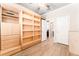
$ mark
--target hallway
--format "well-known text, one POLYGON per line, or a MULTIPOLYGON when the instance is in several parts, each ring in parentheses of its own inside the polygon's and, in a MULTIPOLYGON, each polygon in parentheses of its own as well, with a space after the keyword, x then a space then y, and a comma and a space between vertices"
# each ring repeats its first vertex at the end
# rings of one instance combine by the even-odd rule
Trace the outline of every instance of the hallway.
POLYGON ((61 44, 57 44, 52 42, 54 41, 51 39, 44 41, 36 45, 24 50, 20 52, 15 54, 14 56, 68 56, 69 55, 68 46, 61 44))

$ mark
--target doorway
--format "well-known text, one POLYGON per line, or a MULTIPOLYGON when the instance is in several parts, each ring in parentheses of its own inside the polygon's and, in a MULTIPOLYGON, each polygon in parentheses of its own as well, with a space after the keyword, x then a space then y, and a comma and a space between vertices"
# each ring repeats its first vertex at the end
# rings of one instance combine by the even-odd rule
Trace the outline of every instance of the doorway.
POLYGON ((52 38, 53 40, 54 36, 54 22, 50 22, 50 38, 52 38))

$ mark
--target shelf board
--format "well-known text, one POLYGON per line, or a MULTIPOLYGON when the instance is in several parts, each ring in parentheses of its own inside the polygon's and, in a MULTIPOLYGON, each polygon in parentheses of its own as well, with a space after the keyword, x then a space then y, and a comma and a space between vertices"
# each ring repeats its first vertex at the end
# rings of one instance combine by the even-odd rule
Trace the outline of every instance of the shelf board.
POLYGON ((25 25, 34 26, 32 24, 23 23, 23 25, 25 25))
POLYGON ((40 29, 36 30, 33 31, 40 31, 40 29))
POLYGON ((33 16, 31 11, 30 13, 28 12, 23 11, 23 14, 31 16, 33 16))
POLYGON ((28 36, 22 37, 23 39, 33 37, 33 35, 28 36))
POLYGON ((35 24, 34 24, 34 26, 41 26, 38 24, 39 25, 35 24))
POLYGON ((22 17, 24 21, 25 20, 33 21, 34 20, 30 19, 22 17))
POLYGON ((36 34, 33 36, 40 36, 42 34, 36 34))
POLYGON ((25 46, 32 43, 37 42, 42 40, 40 39, 36 39, 38 40, 33 40, 26 43, 23 43, 23 46, 25 46))
POLYGON ((40 20, 34 20, 34 22, 40 22, 40 20))
POLYGON ((23 13, 22 18, 23 18, 27 20, 32 20, 32 16, 31 16, 24 14, 23 13))
POLYGON ((34 18, 39 19, 39 16, 34 15, 34 18))
POLYGON ((23 30, 23 32, 29 32, 27 31, 31 32, 34 30, 23 30))
POLYGON ((40 36, 42 34, 35 34, 32 36, 40 36))
POLYGON ((34 25, 34 27, 40 27, 40 25, 34 25))
POLYGON ((34 23, 40 23, 40 21, 35 21, 34 19, 34 23))
POLYGON ((38 19, 34 19, 35 22, 40 22, 40 20, 38 19))

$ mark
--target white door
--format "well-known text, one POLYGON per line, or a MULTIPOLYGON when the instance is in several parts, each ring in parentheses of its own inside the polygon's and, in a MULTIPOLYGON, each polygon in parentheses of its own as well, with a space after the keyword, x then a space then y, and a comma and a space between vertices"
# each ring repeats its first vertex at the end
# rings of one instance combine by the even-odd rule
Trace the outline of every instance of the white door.
POLYGON ((52 26, 54 26, 52 21, 50 24, 50 37, 53 38, 54 36, 54 27, 52 26))
POLYGON ((47 38, 47 21, 46 20, 42 20, 42 41, 46 40, 47 38))
POLYGON ((54 36, 55 34, 54 38, 54 42, 60 43, 68 45, 68 38, 69 26, 69 22, 70 20, 68 16, 59 16, 61 17, 56 17, 54 25, 54 36))

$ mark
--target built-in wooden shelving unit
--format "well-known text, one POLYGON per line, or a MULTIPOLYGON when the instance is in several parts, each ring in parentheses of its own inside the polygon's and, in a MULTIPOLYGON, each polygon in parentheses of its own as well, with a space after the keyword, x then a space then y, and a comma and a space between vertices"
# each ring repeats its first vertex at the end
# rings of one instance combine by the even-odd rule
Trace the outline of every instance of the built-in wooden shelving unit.
POLYGON ((36 38, 35 38, 36 36, 40 36, 39 32, 42 32, 40 31, 41 27, 40 27, 40 23, 41 21, 40 21, 40 17, 38 15, 39 19, 35 19, 35 13, 33 12, 30 13, 30 11, 28 12, 27 11, 24 11, 22 12, 22 46, 23 48, 27 48, 28 47, 28 45, 33 44, 33 43, 36 43, 37 41, 40 42, 40 40, 39 40, 40 38, 37 39, 36 41, 36 38), (27 45, 27 44, 29 44, 27 45))
POLYGON ((16 52, 17 50, 17 52, 21 50, 20 36, 20 30, 19 17, 19 10, 17 9, 18 10, 14 10, 15 8, 8 5, 2 4, 1 5, 1 11, 2 9, 1 16, 2 16, 1 19, 2 17, 1 22, 1 35, 0 33, 1 37, 1 43, 0 48, 1 50, 0 55, 10 55, 16 52), (11 9, 12 7, 12 11, 11 9), (13 8, 14 8, 14 9, 13 10, 13 8), (11 51, 12 51, 12 52, 11 53, 11 51))
POLYGON ((29 45, 29 41, 30 43, 33 39, 33 18, 32 20, 33 17, 34 16, 28 13, 27 14, 27 10, 26 12, 22 12, 22 31, 23 29, 22 34, 22 40, 23 40, 22 44, 23 48, 26 48, 27 46, 27 42, 29 45))
POLYGON ((40 26, 41 22, 40 17, 39 17, 36 15, 34 15, 34 40, 38 40, 42 38, 40 37, 41 35, 41 24, 40 26))
POLYGON ((41 42, 41 16, 34 12, 28 9, 16 4, 1 4, 0 9, 0 28, 1 26, 0 35, 0 55, 11 55, 17 52, 22 50, 23 49, 27 48, 37 43, 41 42))

